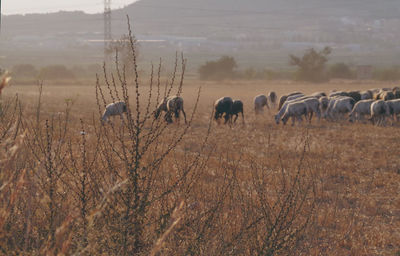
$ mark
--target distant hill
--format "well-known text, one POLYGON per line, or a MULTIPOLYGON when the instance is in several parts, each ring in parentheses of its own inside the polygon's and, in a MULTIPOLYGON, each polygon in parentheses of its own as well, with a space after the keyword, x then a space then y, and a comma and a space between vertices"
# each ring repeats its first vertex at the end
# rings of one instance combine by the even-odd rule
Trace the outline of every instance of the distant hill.
MULTIPOLYGON (((131 16, 136 32, 145 34, 158 33, 168 34, 175 33, 186 35, 208 35, 218 31, 252 28, 288 28, 293 30, 304 25, 314 25, 320 21, 330 20, 345 17, 367 20, 390 19, 399 18, 400 8, 400 0, 384 0, 380 1, 372 0, 279 0, 217 0, 141 0, 118 10, 114 10, 112 14, 113 22, 113 30, 118 34, 126 31, 126 15, 131 16)), ((54 32, 81 32, 88 31, 103 32, 103 14, 86 14, 82 12, 60 12, 47 14, 10 15, 4 17, 2 34, 38 34, 54 32)))
MULTIPOLYGON (((210 58, 219 54, 237 54, 239 58, 250 57, 259 58, 259 62, 268 57, 272 60, 279 58, 279 62, 283 65, 288 52, 297 51, 310 45, 337 44, 338 48, 361 49, 365 52, 380 50, 373 48, 379 46, 385 50, 392 47, 391 42, 399 39, 398 31, 400 6, 400 0, 278 0, 200 0, 142 0, 112 12, 112 28, 114 39, 127 33, 126 15, 129 15, 135 34, 140 39, 164 39, 173 45, 172 50, 187 50, 190 54, 198 48, 195 56, 199 55, 203 58, 210 58), (260 51, 266 54, 260 58, 260 51), (203 50, 207 54, 199 54, 203 50)), ((3 17, 0 46, 3 51, 15 61, 33 60, 40 52, 53 52, 55 57, 57 52, 66 51, 72 52, 68 57, 72 59, 75 55, 81 57, 83 53, 93 56, 101 56, 101 43, 93 44, 87 43, 103 39, 103 14, 86 14, 82 12, 59 12, 46 14, 12 15, 3 17)), ((162 54, 161 46, 155 47, 146 45, 145 50, 153 54, 162 54)))

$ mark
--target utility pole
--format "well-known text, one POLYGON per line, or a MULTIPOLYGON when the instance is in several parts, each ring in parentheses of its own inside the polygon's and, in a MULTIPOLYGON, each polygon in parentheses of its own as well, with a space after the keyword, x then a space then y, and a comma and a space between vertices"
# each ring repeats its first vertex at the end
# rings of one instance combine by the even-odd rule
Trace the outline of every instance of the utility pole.
POLYGON ((107 61, 109 60, 109 53, 107 52, 107 48, 111 42, 112 38, 111 31, 111 0, 104 0, 104 60, 107 61))

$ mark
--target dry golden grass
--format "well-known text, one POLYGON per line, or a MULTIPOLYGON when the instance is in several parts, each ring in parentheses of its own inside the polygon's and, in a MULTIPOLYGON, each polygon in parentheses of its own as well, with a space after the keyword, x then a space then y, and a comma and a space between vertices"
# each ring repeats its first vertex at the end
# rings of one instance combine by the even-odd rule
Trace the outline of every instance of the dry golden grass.
MULTIPOLYGON (((309 93, 319 91, 364 89, 395 86, 391 84, 364 83, 341 81, 315 85, 292 82, 235 81, 209 82, 191 80, 186 82, 182 94, 185 100, 185 111, 190 114, 196 101, 198 87, 202 87, 199 105, 190 129, 177 148, 165 158, 153 188, 160 191, 181 177, 200 151, 201 156, 197 168, 185 176, 185 182, 179 183, 176 190, 164 201, 156 203, 148 217, 151 223, 142 231, 150 233, 159 221, 163 229, 147 238, 154 255, 182 255, 186 254, 203 255, 223 254, 244 255, 269 254, 260 249, 265 241, 268 222, 262 221, 250 229, 252 234, 243 230, 259 215, 264 203, 281 203, 278 199, 282 183, 289 187, 292 180, 284 177, 295 177, 298 170, 303 186, 313 186, 302 207, 290 206, 301 215, 287 229, 298 228, 307 216, 311 217, 306 228, 294 244, 275 252, 280 254, 317 255, 395 255, 400 253, 400 123, 385 128, 360 123, 316 121, 292 127, 274 124, 272 116, 276 111, 267 111, 261 116, 256 117, 253 110, 253 97, 273 90, 279 95, 293 91, 309 93), (235 99, 243 99, 246 125, 238 124, 231 127, 213 123, 206 145, 202 149, 202 143, 207 133, 214 100, 223 96, 230 96, 235 99), (165 219, 158 219, 157 215, 169 217, 165 219), (313 209, 311 216, 307 206, 313 209), (213 215, 206 214, 213 209, 213 215)), ((99 118, 94 85, 80 86, 44 85, 41 110, 43 120, 52 116, 63 116, 66 105, 71 104, 68 136, 76 145, 80 144, 82 127, 81 118, 85 124, 88 158, 93 157, 97 143, 93 118, 97 123, 99 118)), ((108 249, 106 244, 111 247, 119 243, 106 235, 104 230, 95 225, 99 233, 88 235, 87 241, 80 243, 74 240, 76 234, 83 232, 69 227, 74 220, 75 199, 61 196, 64 201, 61 207, 65 212, 57 217, 56 226, 61 240, 44 248, 36 248, 32 241, 23 245, 10 238, 16 230, 11 227, 3 227, 0 243, 3 253, 14 252, 38 254, 39 249, 53 254, 78 251, 89 254, 102 253, 118 254, 122 251, 108 249)), ((22 103, 24 119, 34 120, 36 115, 35 108, 38 98, 38 89, 36 85, 13 85, 3 92, 3 98, 8 98, 17 93, 22 103)), ((14 170, 24 170, 22 178, 15 181, 17 192, 10 191, 11 195, 24 195, 37 188, 33 187, 18 190, 28 175, 33 175, 38 166, 31 164, 14 163, 14 170)), ((35 210, 36 217, 29 224, 36 229, 24 232, 31 236, 40 235, 45 224, 39 220, 45 214, 45 210, 35 210)), ((103 186, 110 188, 116 185, 100 160, 93 170, 100 170, 104 177, 103 186)), ((167 127, 167 136, 160 138, 160 147, 167 145, 175 131, 184 127, 174 124, 167 127)), ((23 211, 23 206, 13 208, 14 214, 29 218, 29 214, 23 211)), ((60 193, 69 193, 69 187, 60 182, 56 184, 60 193)), ((94 199, 87 204, 93 204, 94 210, 100 203, 95 194, 100 191, 91 191, 94 199)), ((77 147, 66 162, 80 155, 77 147)), ((146 97, 148 88, 143 80, 142 97, 146 97)), ((0 225, 7 218, 13 218, 3 212, 0 225)), ((74 179, 72 175, 65 175, 63 179, 74 179)), ((122 168, 115 159, 115 169, 122 168)), ((5 182, 3 174, 0 185, 4 186, 5 182)), ((152 156, 148 155, 145 160, 151 161, 152 156)), ((14 161, 24 161, 21 156, 14 161)))

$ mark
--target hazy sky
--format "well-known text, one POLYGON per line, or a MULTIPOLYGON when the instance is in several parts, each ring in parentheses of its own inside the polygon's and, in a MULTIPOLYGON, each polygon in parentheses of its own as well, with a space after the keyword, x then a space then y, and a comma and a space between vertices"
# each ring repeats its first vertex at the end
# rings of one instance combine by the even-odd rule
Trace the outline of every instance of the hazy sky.
MULTIPOLYGON (((84 11, 88 13, 95 13, 102 12, 104 8, 104 0, 1 0, 2 8, 2 13, 7 15, 8 14, 16 14, 37 13, 56 12, 62 10, 66 10, 71 11, 76 10, 80 10, 84 11)), ((111 0, 112 6, 113 9, 122 7, 138 0, 111 0)))

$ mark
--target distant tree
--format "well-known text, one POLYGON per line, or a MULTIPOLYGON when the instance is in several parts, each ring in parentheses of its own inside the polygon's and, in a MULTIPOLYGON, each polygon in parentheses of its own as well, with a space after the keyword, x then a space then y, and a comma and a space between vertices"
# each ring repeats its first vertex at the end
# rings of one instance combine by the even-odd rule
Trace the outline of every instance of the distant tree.
POLYGON ((75 77, 73 73, 63 65, 51 65, 42 68, 39 73, 39 77, 42 79, 48 79, 52 80, 61 79, 75 79, 75 77))
POLYGON ((354 76, 354 75, 352 71, 348 65, 344 63, 337 63, 332 66, 331 66, 329 70, 329 74, 330 78, 349 79, 353 78, 354 76))
POLYGON ((13 76, 17 77, 30 78, 36 78, 38 74, 38 70, 33 65, 29 64, 19 64, 14 66, 13 66, 11 71, 13 76))
POLYGON ((229 56, 222 56, 221 58, 216 61, 209 61, 200 67, 198 71, 200 76, 200 79, 204 80, 213 79, 218 79, 233 78, 235 73, 235 68, 237 68, 237 64, 234 58, 229 56))
POLYGON ((327 76, 325 70, 325 65, 328 60, 327 56, 332 52, 331 48, 326 46, 323 50, 317 51, 312 48, 306 51, 306 52, 302 57, 298 57, 290 54, 290 64, 298 67, 296 78, 301 81, 318 82, 322 82, 327 80, 327 76))

